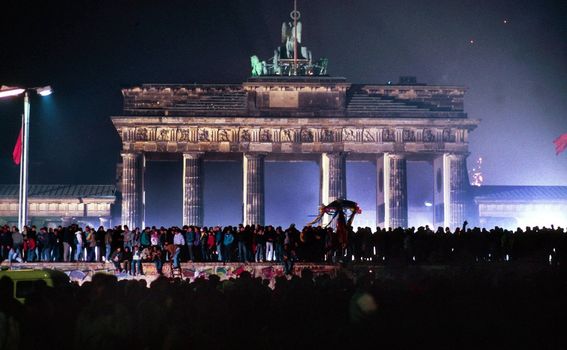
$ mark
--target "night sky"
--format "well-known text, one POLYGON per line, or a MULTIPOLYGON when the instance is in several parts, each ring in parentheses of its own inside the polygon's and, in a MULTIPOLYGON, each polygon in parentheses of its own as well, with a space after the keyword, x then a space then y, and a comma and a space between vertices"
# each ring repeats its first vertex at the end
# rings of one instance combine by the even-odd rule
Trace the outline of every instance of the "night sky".
MULTIPOLYGON (((267 60, 279 43, 281 22, 288 21, 293 0, 249 1, 2 1, 0 13, 1 42, 0 55, 0 85, 35 86, 50 84, 56 92, 48 98, 32 97, 30 160, 30 183, 113 183, 120 149, 120 140, 110 120, 110 115, 120 115, 122 106, 121 88, 143 83, 241 83, 250 75, 249 56, 255 54, 267 60)), ((565 1, 472 1, 445 0, 377 1, 299 0, 303 29, 303 43, 313 52, 314 58, 329 57, 329 74, 346 77, 351 83, 395 83, 400 75, 414 75, 422 83, 466 86, 465 109, 471 118, 482 119, 481 125, 470 136, 469 170, 477 157, 483 157, 484 184, 515 185, 567 185, 567 152, 556 157, 552 141, 567 130, 567 6, 565 1)), ((267 221, 283 224, 292 220, 308 220, 307 213, 315 211, 318 198, 318 171, 314 163, 274 163, 267 165, 267 221)), ((240 164, 217 163, 206 165, 206 222, 240 221, 240 164)), ((158 163, 148 167, 149 197, 155 201, 148 209, 148 219, 165 223, 180 218, 181 163, 158 163), (160 200, 171 206, 167 215, 154 210, 160 200)), ((19 167, 12 164, 11 153, 18 134, 23 102, 21 97, 0 101, 0 183, 17 183, 19 167)), ((374 210, 375 173, 372 165, 353 163, 347 168, 349 197, 374 210)), ((428 166, 411 164, 410 199, 418 203, 429 196, 420 180, 431 182, 428 166)))

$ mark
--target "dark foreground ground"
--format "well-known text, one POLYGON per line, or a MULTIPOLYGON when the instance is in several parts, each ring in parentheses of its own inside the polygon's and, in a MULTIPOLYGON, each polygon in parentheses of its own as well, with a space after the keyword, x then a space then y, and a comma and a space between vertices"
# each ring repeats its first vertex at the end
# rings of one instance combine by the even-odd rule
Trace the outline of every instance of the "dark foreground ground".
POLYGON ((115 276, 98 274, 80 286, 71 284, 56 288, 41 287, 22 305, 11 299, 7 280, 3 280, 0 304, 0 349, 267 349, 567 349, 567 272, 560 266, 507 265, 505 269, 493 264, 464 266, 448 270, 443 268, 417 269, 402 267, 390 271, 367 266, 347 267, 334 278, 323 275, 314 277, 308 270, 293 278, 277 277, 274 289, 269 288, 266 282, 245 272, 237 278, 221 281, 214 276, 192 282, 159 278, 147 288, 144 281, 128 280, 118 281, 115 276))

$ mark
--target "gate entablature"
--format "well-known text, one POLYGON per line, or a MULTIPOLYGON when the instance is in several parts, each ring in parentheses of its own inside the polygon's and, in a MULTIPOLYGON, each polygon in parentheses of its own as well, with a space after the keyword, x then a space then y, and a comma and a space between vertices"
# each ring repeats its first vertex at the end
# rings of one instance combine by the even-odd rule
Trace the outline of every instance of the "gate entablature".
POLYGON ((468 133, 478 125, 478 121, 470 119, 427 119, 397 120, 373 118, 277 118, 207 118, 167 117, 161 118, 139 117, 113 117, 112 119, 122 139, 124 150, 131 151, 158 152, 187 152, 191 151, 212 152, 240 152, 257 151, 275 153, 307 153, 329 151, 341 151, 367 153, 400 152, 468 152, 468 133))

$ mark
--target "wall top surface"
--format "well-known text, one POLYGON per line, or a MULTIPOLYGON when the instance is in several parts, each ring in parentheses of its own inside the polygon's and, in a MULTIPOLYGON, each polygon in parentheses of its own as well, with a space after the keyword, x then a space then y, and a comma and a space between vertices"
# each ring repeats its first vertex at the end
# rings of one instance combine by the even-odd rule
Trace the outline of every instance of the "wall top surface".
POLYGON ((473 189, 476 203, 507 203, 524 202, 528 203, 545 202, 567 202, 567 186, 490 186, 473 187, 473 189))
MULTIPOLYGON (((28 194, 30 198, 55 198, 59 199, 68 198, 72 199, 83 198, 106 198, 115 199, 115 185, 72 185, 64 184, 42 185, 33 184, 29 185, 28 194)), ((0 184, 0 198, 18 198, 18 193, 19 185, 11 184, 0 184)))

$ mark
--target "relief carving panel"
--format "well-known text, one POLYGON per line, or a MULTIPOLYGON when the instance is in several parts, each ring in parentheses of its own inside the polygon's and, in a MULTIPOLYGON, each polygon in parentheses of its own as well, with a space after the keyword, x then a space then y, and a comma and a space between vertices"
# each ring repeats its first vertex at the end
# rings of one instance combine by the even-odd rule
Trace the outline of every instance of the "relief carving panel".
POLYGON ((334 134, 333 130, 326 129, 322 129, 320 135, 320 141, 323 142, 333 142, 334 140, 334 134))
POLYGON ((250 142, 252 138, 252 134, 251 134, 250 130, 246 129, 241 129, 240 132, 240 142, 250 142))
POLYGON ((456 140, 456 136, 454 132, 450 129, 444 129, 442 133, 442 136, 443 142, 455 142, 456 140))
POLYGON ((231 132, 231 130, 229 129, 219 129, 218 132, 218 141, 221 142, 230 142, 231 140, 230 136, 231 132))
POLYGON ((395 130, 391 129, 383 129, 382 132, 382 141, 385 142, 395 142, 395 130))
POLYGON ((148 130, 145 128, 137 128, 136 133, 135 140, 138 141, 147 141, 148 139, 148 130))
POLYGON ((189 142, 190 140, 190 129, 177 129, 177 141, 182 142, 189 142))
POLYGON ((376 141, 375 134, 375 130, 369 129, 364 129, 363 134, 363 142, 374 142, 376 141))
POLYGON ((402 138, 404 142, 415 142, 416 140, 416 138, 415 131, 410 129, 404 129, 402 133, 402 138))
POLYGON ((260 134, 260 142, 272 142, 272 130, 268 129, 261 129, 260 134))
POLYGON ((280 135, 281 142, 293 142, 294 140, 294 135, 295 133, 293 129, 282 129, 280 135))
POLYGON ((210 132, 208 129, 204 129, 200 128, 199 130, 198 128, 198 141, 201 142, 209 142, 211 141, 211 137, 210 132))
POLYGON ((161 128, 159 129, 158 129, 156 141, 170 141, 170 131, 172 131, 168 128, 161 128))
POLYGON ((356 141, 356 129, 350 128, 345 128, 344 130, 343 128, 342 139, 344 141, 352 142, 356 141))
POLYGON ((432 129, 424 129, 423 132, 423 136, 422 138, 423 142, 434 142, 435 140, 435 135, 432 129))
POLYGON ((301 131, 300 138, 301 142, 310 143, 314 141, 314 135, 312 130, 310 129, 302 129, 301 131))

